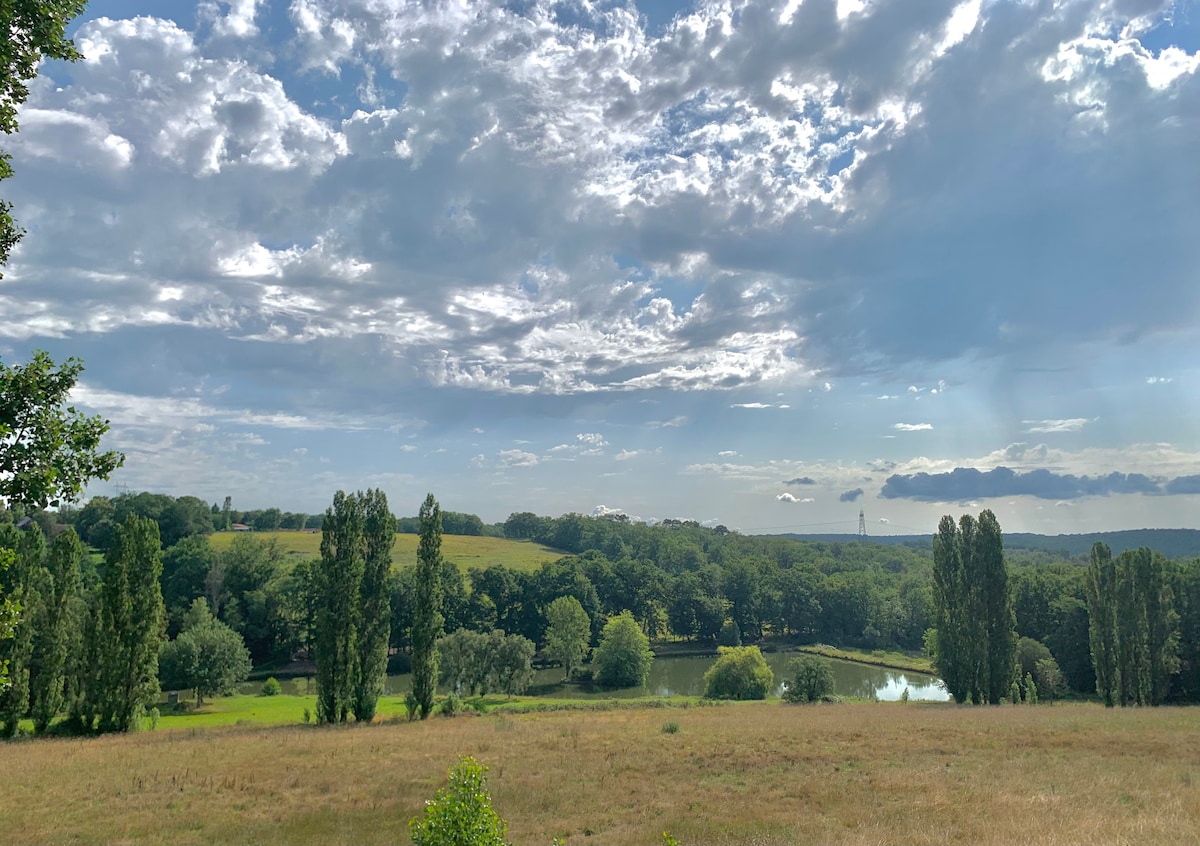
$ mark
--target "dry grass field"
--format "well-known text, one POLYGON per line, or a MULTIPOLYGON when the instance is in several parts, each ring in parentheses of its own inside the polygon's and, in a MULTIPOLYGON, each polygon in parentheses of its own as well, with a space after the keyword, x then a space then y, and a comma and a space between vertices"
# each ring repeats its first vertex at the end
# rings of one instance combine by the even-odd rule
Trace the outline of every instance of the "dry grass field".
MULTIPOLYGON (((535 571, 543 562, 556 560, 566 554, 534 542, 477 536, 443 535, 442 554, 448 560, 456 564, 464 573, 471 567, 485 568, 493 563, 524 571, 535 571)), ((320 532, 279 531, 250 533, 251 537, 260 540, 276 539, 288 553, 306 557, 318 557, 321 537, 320 532)), ((418 536, 414 534, 397 534, 391 557, 395 566, 416 565, 418 536)), ((219 550, 227 548, 237 533, 221 532, 209 536, 213 548, 219 550)))
POLYGON ((478 716, 327 730, 301 726, 147 732, 136 736, 15 743, 2 748, 5 789, 0 794, 4 841, 10 844, 403 844, 409 842, 406 823, 444 783, 447 770, 460 755, 472 754, 489 766, 495 808, 510 822, 510 839, 517 844, 549 844, 555 836, 576 844, 658 844, 667 830, 683 844, 1140 844, 1194 844, 1200 831, 1200 709, 1109 710, 1093 705, 981 708, 866 703, 801 707, 773 702, 705 708, 478 716), (678 722, 678 733, 663 732, 664 721, 678 722))

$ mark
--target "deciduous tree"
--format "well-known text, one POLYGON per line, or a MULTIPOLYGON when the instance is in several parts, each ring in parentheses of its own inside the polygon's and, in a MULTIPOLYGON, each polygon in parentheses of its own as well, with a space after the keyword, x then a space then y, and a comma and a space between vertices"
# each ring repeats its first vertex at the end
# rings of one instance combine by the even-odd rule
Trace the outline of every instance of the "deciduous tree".
POLYGON ((442 534, 440 506, 431 492, 423 502, 418 515, 420 530, 419 535, 415 601, 411 640, 413 649, 413 691, 422 720, 427 718, 432 711, 438 675, 437 639, 443 634, 443 618, 441 608, 441 544, 442 534))
POLYGON ((177 638, 164 645, 161 656, 161 678, 170 687, 184 687, 194 691, 197 706, 202 705, 205 697, 235 692, 237 684, 247 678, 251 669, 250 655, 241 637, 227 625, 213 617, 205 599, 197 597, 185 618, 183 629, 177 638))
POLYGON ((594 653, 595 678, 599 684, 611 687, 630 687, 644 684, 654 658, 649 646, 649 639, 643 632, 630 612, 624 611, 607 622, 601 635, 600 642, 594 653))
POLYGON ((586 660, 589 649, 591 629, 591 621, 579 601, 573 596, 562 596, 550 603, 546 610, 548 625, 546 632, 546 653, 549 658, 562 664, 567 678, 569 678, 573 669, 586 660))

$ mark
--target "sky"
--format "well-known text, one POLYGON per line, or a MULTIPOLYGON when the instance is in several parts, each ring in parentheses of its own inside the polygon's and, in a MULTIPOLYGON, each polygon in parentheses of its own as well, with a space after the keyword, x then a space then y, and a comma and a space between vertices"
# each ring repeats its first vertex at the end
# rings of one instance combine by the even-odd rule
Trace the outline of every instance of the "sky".
POLYGON ((86 362, 73 402, 112 421, 106 444, 126 453, 126 466, 88 493, 145 490, 316 514, 338 491, 382 487, 398 515, 414 514, 428 490, 447 508, 498 521, 517 511, 689 518, 747 532, 857 532, 861 509, 868 534, 933 533, 940 515, 992 508, 1004 529, 1052 534, 1200 524, 1200 0, 807 0, 727 2, 389 2, 385 0, 94 0, 70 29, 84 60, 44 64, 7 148, 17 175, 0 187, 27 233, 0 279, 0 360, 23 362, 38 348, 86 362))

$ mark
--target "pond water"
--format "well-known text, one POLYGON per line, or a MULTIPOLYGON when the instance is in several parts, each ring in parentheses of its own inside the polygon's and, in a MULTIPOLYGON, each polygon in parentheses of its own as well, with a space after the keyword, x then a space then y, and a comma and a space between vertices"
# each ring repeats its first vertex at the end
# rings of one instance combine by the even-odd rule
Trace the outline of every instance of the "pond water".
MULTIPOLYGON (((563 684, 563 671, 557 667, 536 670, 529 694, 550 698, 632 698, 645 696, 702 695, 704 688, 703 675, 715 660, 714 656, 688 657, 668 656, 654 660, 646 686, 611 690, 563 684)), ((901 700, 904 690, 908 688, 910 700, 945 701, 950 696, 932 675, 882 668, 834 659, 824 659, 833 667, 835 695, 889 701, 901 700)), ((781 695, 786 663, 799 652, 764 654, 776 678, 775 696, 781 695)), ((284 693, 295 694, 315 693, 315 681, 310 678, 299 678, 281 682, 284 693)), ((403 693, 410 689, 411 677, 407 674, 388 677, 386 693, 391 694, 403 693)), ((257 693, 262 682, 243 684, 243 692, 257 693)))

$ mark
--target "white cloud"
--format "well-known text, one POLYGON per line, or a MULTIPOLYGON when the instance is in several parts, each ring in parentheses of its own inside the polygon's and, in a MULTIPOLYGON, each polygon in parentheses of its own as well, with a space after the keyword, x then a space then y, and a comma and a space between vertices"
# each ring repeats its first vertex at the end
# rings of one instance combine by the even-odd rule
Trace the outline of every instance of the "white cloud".
POLYGON ((933 430, 933 426, 929 423, 895 423, 892 428, 898 431, 908 432, 933 430))
POLYGON ((594 448, 604 447, 608 444, 604 436, 598 433, 580 433, 576 435, 576 440, 581 443, 594 448))
POLYGON ((511 467, 516 468, 532 467, 539 463, 538 456, 518 449, 505 449, 498 452, 498 467, 505 468, 511 467))
POLYGON ((1024 432, 1031 433, 1065 433, 1081 431, 1090 421, 1086 418, 1072 418, 1068 419, 1034 420, 1022 420, 1023 425, 1027 427, 1024 432))
POLYGON ((1167 384, 1173 382, 1173 377, 1167 377, 1151 376, 1146 379, 1146 383, 1151 385, 1160 384, 1167 384))

